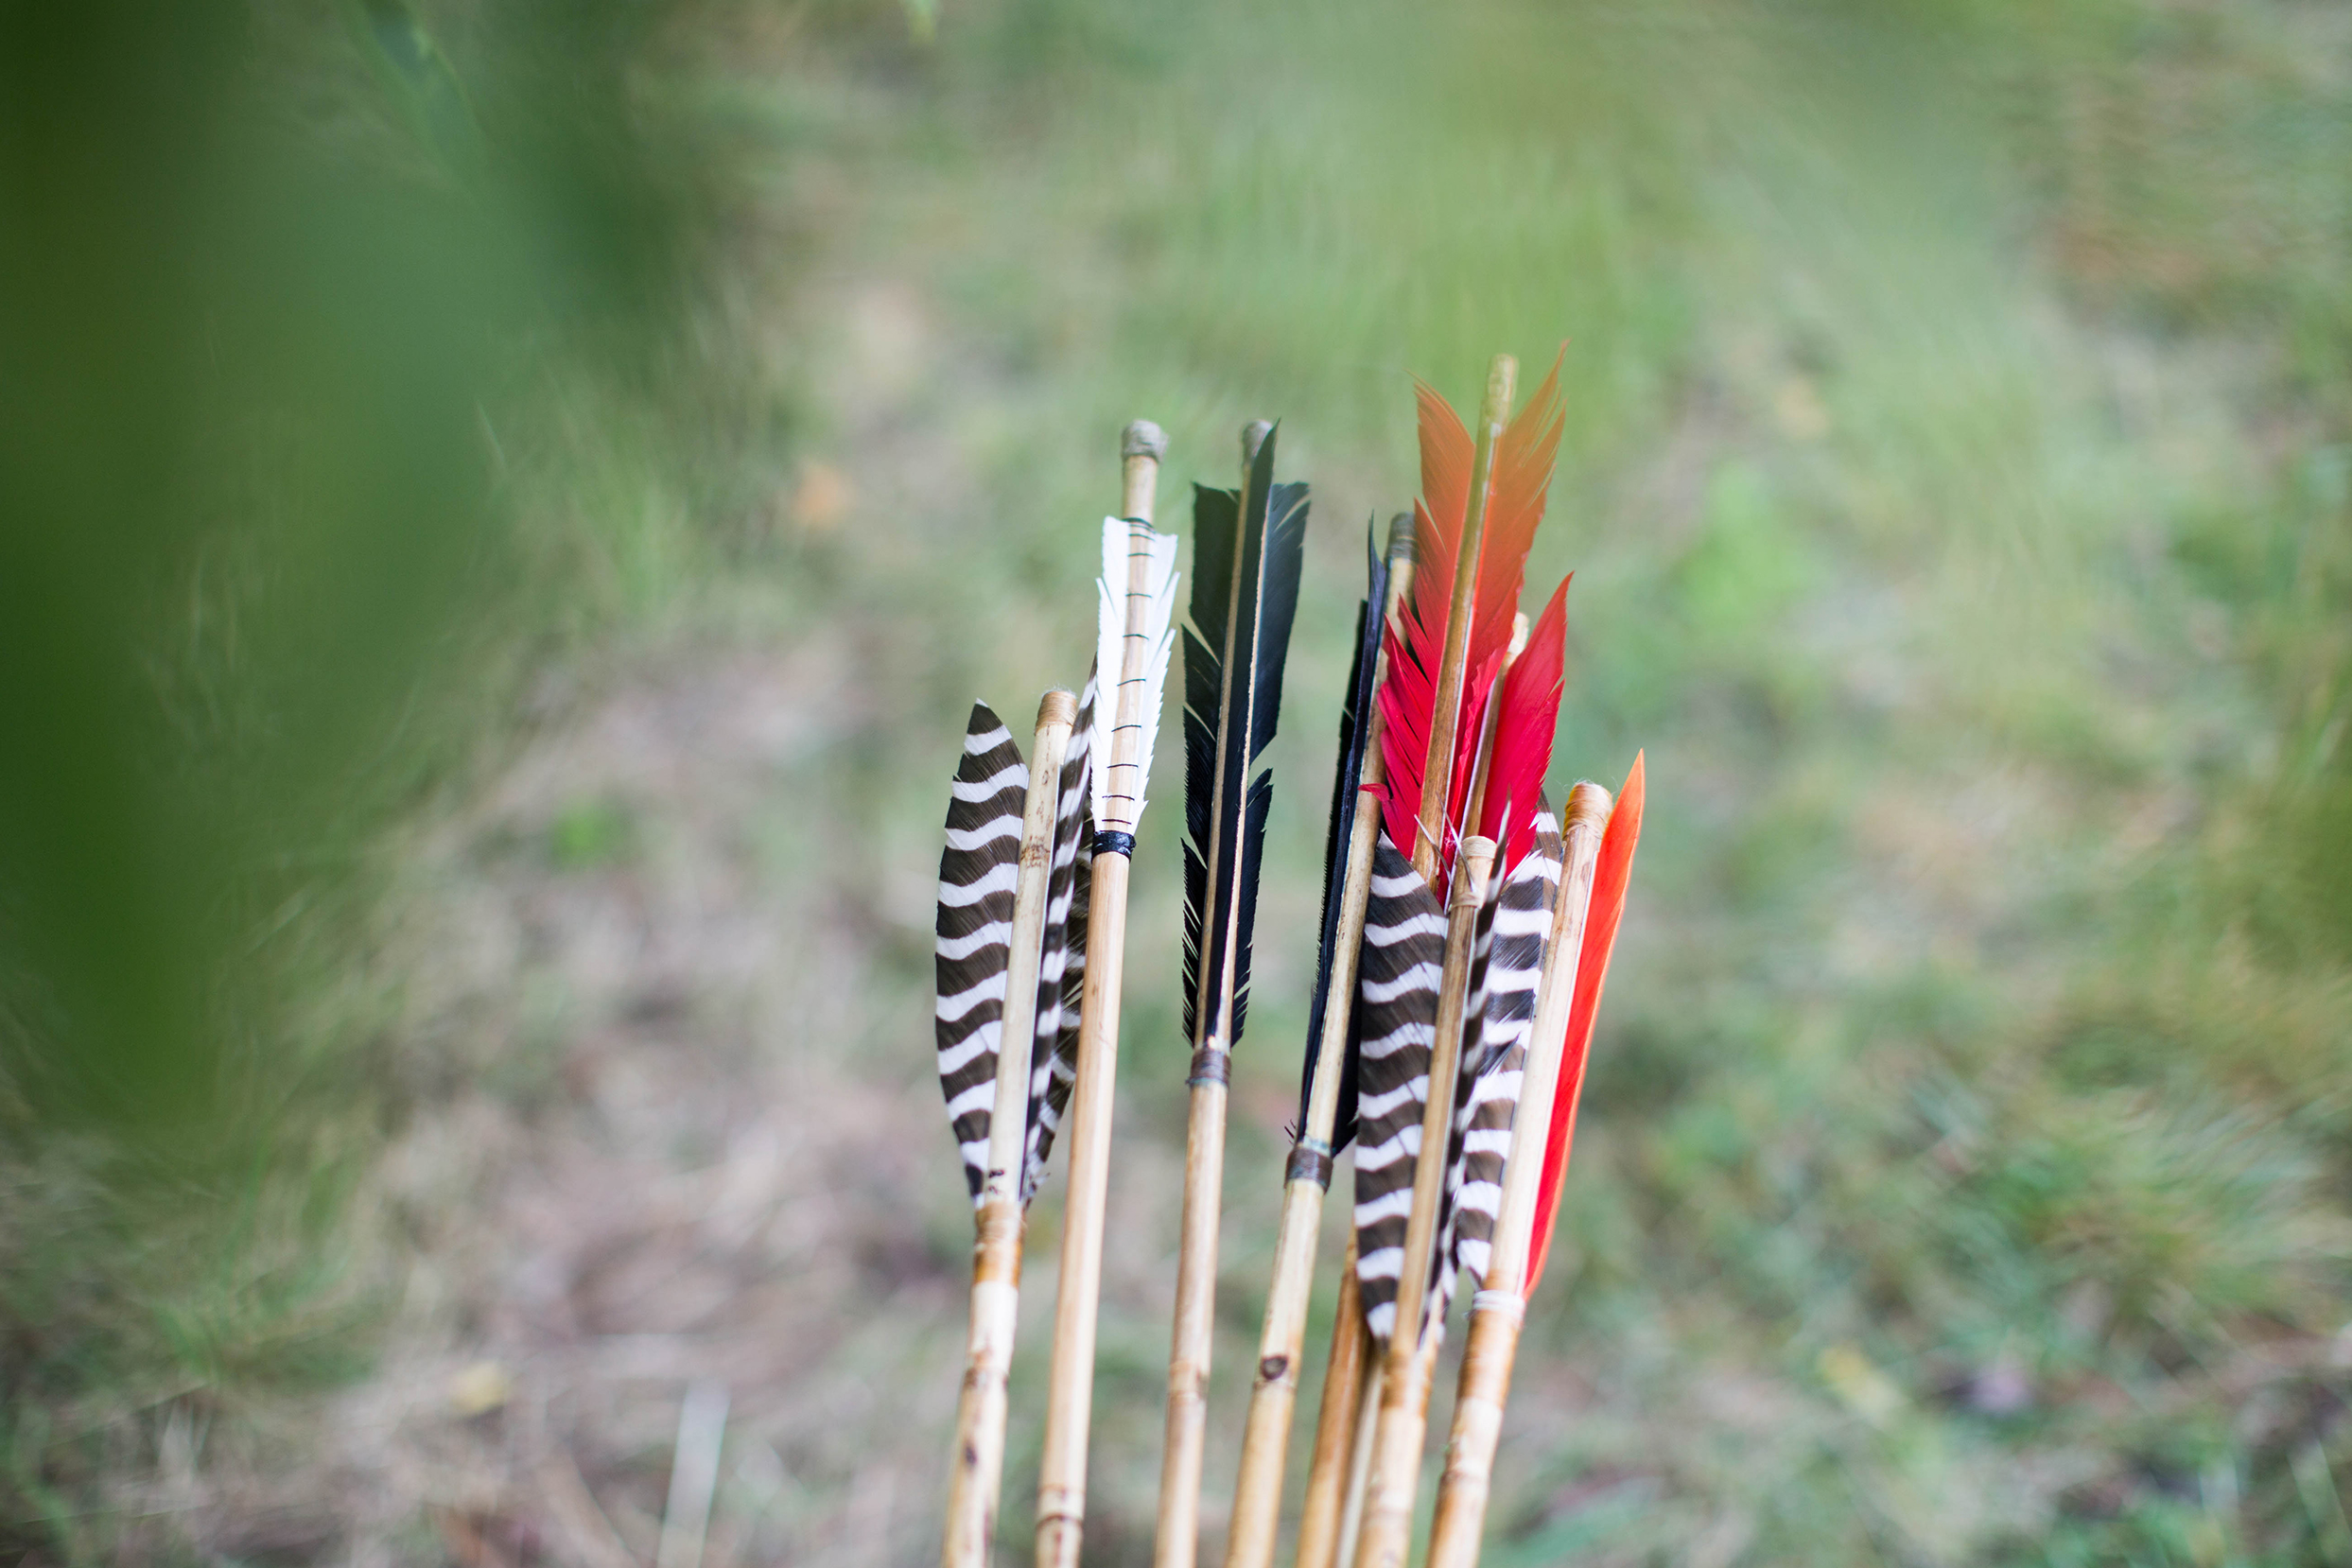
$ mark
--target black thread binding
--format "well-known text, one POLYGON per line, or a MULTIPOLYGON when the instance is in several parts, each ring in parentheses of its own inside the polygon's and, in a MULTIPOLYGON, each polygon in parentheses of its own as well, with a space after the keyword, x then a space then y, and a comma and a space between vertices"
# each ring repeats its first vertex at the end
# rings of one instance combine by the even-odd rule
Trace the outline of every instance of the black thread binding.
POLYGON ((1229 1084, 1229 1053, 1219 1048, 1204 1046, 1196 1050, 1192 1059, 1190 1075, 1187 1080, 1188 1088, 1211 1084, 1224 1086, 1229 1084))
POLYGON ((1302 1141, 1292 1149, 1285 1176, 1285 1182, 1313 1179, 1320 1189, 1328 1191, 1333 1174, 1333 1160, 1328 1148, 1311 1141, 1302 1141))
POLYGON ((1091 852, 1095 854, 1119 854, 1127 856, 1131 859, 1136 840, 1132 833, 1106 829, 1096 832, 1091 844, 1091 852))

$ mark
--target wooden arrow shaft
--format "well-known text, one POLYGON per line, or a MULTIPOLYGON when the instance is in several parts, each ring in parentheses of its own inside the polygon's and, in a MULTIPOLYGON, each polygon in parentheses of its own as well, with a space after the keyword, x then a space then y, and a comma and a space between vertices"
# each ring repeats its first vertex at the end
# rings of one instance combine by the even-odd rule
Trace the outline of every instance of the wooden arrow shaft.
MULTIPOLYGON (((1035 1561, 1038 1568, 1076 1568, 1083 1540, 1093 1372, 1095 1358, 1131 860, 1125 853, 1094 854, 1090 873, 1087 956, 1070 1124, 1070 1168, 1038 1494, 1035 1561)), ((1107 737, 1110 775, 1132 777, 1141 752, 1141 736, 1159 717, 1141 712, 1146 667, 1154 653, 1143 632, 1151 581, 1147 551, 1131 546, 1125 592, 1126 618, 1119 670, 1098 671, 1098 680, 1111 681, 1110 723, 1097 728, 1107 737)), ((1157 473, 1165 440, 1153 426, 1130 426, 1123 455, 1122 515, 1147 529, 1153 518, 1157 473)), ((1142 781, 1137 778, 1127 793, 1140 799, 1142 781)))
POLYGON ((1612 803, 1606 790, 1580 782, 1568 796, 1562 882, 1555 906, 1519 1105, 1514 1119, 1490 1264, 1471 1310, 1463 1360, 1425 1568, 1473 1568, 1479 1554, 1494 1461, 1524 1311, 1523 1292, 1553 1106, 1559 1080, 1569 1016, 1601 838, 1612 803))

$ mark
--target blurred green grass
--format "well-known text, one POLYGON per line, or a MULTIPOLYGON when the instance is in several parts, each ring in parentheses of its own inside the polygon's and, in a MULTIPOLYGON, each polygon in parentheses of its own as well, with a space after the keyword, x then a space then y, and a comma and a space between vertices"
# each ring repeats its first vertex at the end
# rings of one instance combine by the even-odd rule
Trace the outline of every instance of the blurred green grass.
MULTIPOLYGON (((224 92, 337 177, 366 173, 348 230, 261 213, 229 234, 268 263, 230 293, 285 346, 155 392, 152 344, 206 362, 179 252, 36 229, 7 250, 11 350, 109 416, 87 426, 11 404, 6 583, 87 589, 9 618, 7 901, 9 1475, 26 1551, 93 1557, 106 1535, 80 1518, 141 1455, 160 1401, 194 1388, 227 1409, 359 1365, 400 1247, 341 1219, 402 1100, 389 981, 358 961, 411 843, 531 726, 531 681, 684 644, 833 639, 852 651, 859 717, 802 781, 826 830, 783 825, 763 857, 775 896, 862 899, 925 876, 961 707, 1077 676, 1110 442, 1137 412, 1171 430, 1172 479, 1224 483, 1242 420, 1281 415, 1286 465, 1316 486, 1232 1164, 1221 1366, 1243 1366, 1270 1247, 1277 1145, 1304 1007, 1320 823, 1361 519, 1414 487, 1408 375, 1467 402, 1490 352, 1567 353, 1568 438, 1531 581, 1577 570, 1558 776, 1618 777, 1641 745, 1657 790, 1562 1225, 1514 1405, 1493 1561, 2289 1562, 2343 1560, 2345 1182, 2352 1117, 2352 764, 2345 761, 2352 25, 2299 4, 1420 6, 950 0, 921 44, 891 6, 700 3, 577 21, 529 4, 425 9, 426 86, 378 33, 285 22, 179 55, 186 92, 224 92), (30 309, 96 255, 76 331, 37 334, 30 309), (161 1103, 90 1108, 90 1062, 161 1103), (126 459, 196 447, 200 479, 126 459), (83 687, 57 679, 54 646, 90 660, 83 687)), ((1093 1539, 1107 1562, 1146 1551, 1164 1324, 1141 1307, 1106 1326, 1093 1539)), ((1124 1093, 1137 1139, 1173 1143, 1180 1125, 1171 820, 1140 855, 1124 1093)), ((870 1053, 915 1073, 925 951, 909 940, 878 957, 870 1053)), ((180 149, 182 184, 305 202, 313 189, 235 142, 180 149)), ((631 853, 647 825, 594 800, 558 821, 542 853, 575 868, 631 853)), ((116 176, 173 136, 104 96, 61 101, 60 125, 146 129, 87 166, 116 176)), ((121 224, 140 194, 44 186, 20 128, 11 177, 121 224)), ((1032 1483, 1035 1431, 1019 1426, 1008 1499, 1032 1483)))

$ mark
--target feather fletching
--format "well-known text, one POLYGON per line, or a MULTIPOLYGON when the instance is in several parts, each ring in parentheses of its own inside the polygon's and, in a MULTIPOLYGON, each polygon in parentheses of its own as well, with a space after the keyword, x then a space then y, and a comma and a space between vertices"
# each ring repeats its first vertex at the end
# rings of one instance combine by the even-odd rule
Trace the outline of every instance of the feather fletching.
POLYGON ((1287 647, 1298 589, 1308 507, 1307 485, 1272 483, 1277 434, 1270 431, 1260 444, 1242 494, 1195 488, 1192 623, 1184 635, 1187 810, 1185 950, 1186 1033, 1197 1047, 1231 1048, 1245 1022, 1259 866, 1271 788, 1270 771, 1250 778, 1249 769, 1275 734, 1287 647))
MULTIPOLYGON (((1416 571, 1412 593, 1387 640, 1388 670, 1378 700, 1383 725, 1384 816, 1391 839, 1410 853, 1425 790, 1437 781, 1424 780, 1440 663, 1446 644, 1459 548, 1468 515, 1475 444, 1458 417, 1430 387, 1418 385, 1423 495, 1417 504, 1416 571)), ((1437 845, 1439 886, 1445 884, 1462 828, 1466 793, 1483 728, 1480 719, 1504 663, 1528 551, 1542 512, 1564 420, 1558 395, 1559 361, 1501 438, 1491 462, 1455 753, 1443 786, 1448 793, 1441 844, 1437 845)))
MULTIPOLYGON (((940 869, 935 946, 935 1031, 938 1071, 971 1196, 978 1205, 986 1178, 1022 839, 1022 820, 1030 772, 1010 731, 984 704, 973 705, 951 793, 940 869)), ((1095 683, 1089 680, 1060 775, 1039 961, 1019 1195, 1024 1204, 1035 1193, 1073 1081, 1077 1011, 1085 962, 1088 740, 1095 683)))
POLYGON ((1525 563, 1543 513, 1564 420, 1557 383, 1564 347, 1542 383, 1508 425, 1494 455, 1471 646, 1472 668, 1478 668, 1507 644, 1523 583, 1525 563))
POLYGON ((1178 574, 1174 570, 1178 537, 1134 519, 1106 518, 1103 527, 1103 569, 1099 588, 1097 672, 1114 695, 1102 704, 1100 732, 1094 739, 1091 771, 1091 813, 1095 829, 1133 833, 1143 810, 1174 640, 1173 620, 1178 574), (1133 764, 1114 762, 1113 740, 1131 725, 1138 732, 1133 764), (1129 631, 1131 601, 1141 598, 1140 626, 1129 631), (1139 643, 1140 663, 1130 671, 1129 649, 1139 643))
POLYGON ((978 1204, 984 1184, 1022 832, 1022 812, 1030 773, 1009 731, 984 704, 973 705, 952 791, 940 872, 935 954, 935 1031, 939 1075, 973 1201, 978 1204))
POLYGON ((1610 813, 1596 860, 1559 1079, 1545 1147, 1533 1226, 1533 1249, 1522 1289, 1523 1298, 1532 1297, 1547 1259, 1562 1184, 1571 1153, 1576 1115, 1605 978, 1620 922, 1643 816, 1646 778, 1644 758, 1639 753, 1610 813))
MULTIPOLYGON (((1318 954, 1302 1072, 1298 1131, 1303 1137, 1315 1081, 1326 1044, 1322 1031, 1336 951, 1348 858, 1372 721, 1374 693, 1389 574, 1388 564, 1376 548, 1367 523, 1368 587, 1359 611, 1355 650, 1340 718, 1339 740, 1327 836, 1318 954)), ((1338 1110, 1331 1141, 1333 1151, 1344 1147, 1353 1137, 1356 1095, 1356 1052, 1360 1032, 1352 1007, 1341 1072, 1338 1110)))
POLYGON ((1385 1343, 1393 1330, 1404 1241, 1426 1106, 1447 928, 1445 909, 1384 829, 1377 842, 1366 917, 1356 1007, 1360 1024, 1358 1125, 1353 1181, 1359 1292, 1371 1333, 1385 1343))
POLYGON ((1534 844, 1539 797, 1551 755, 1562 692, 1565 639, 1564 601, 1570 580, 1564 578, 1532 628, 1526 646, 1490 694, 1495 715, 1486 783, 1476 817, 1478 832, 1498 842, 1498 874, 1508 875, 1534 844))
POLYGON ((1430 1314, 1441 1321, 1458 1273, 1468 1276, 1474 1289, 1486 1274, 1501 1197, 1501 1179, 1509 1144, 1562 867, 1562 846, 1557 822, 1539 798, 1533 817, 1530 852, 1499 886, 1478 926, 1467 1018, 1475 1019, 1475 1034, 1466 1032, 1460 1087, 1455 1102, 1453 1154, 1445 1180, 1442 1234, 1437 1250, 1439 1291, 1430 1314))
POLYGON ((1084 980, 1092 842, 1088 788, 1098 680, 1091 672, 1080 698, 1068 751, 1057 781, 1057 811, 1048 886, 1046 917, 1033 1051, 1020 1200, 1025 1205, 1036 1193, 1075 1080, 1077 1041, 1084 980))

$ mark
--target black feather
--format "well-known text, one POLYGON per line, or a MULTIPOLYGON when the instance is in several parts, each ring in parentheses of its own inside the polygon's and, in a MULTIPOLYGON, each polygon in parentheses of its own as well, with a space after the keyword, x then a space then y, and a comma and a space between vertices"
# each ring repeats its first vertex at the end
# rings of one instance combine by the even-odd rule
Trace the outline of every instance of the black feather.
MULTIPOLYGON (((1371 522, 1367 523, 1368 588, 1357 621, 1355 649, 1340 718, 1338 749, 1328 828, 1318 955, 1302 1074, 1297 1133, 1302 1136, 1307 1126, 1309 1102, 1323 1046, 1322 1032, 1334 959, 1348 847, 1351 834, 1368 740, 1388 580, 1388 565, 1374 546, 1371 522)), ((1341 1074, 1338 1111, 1331 1140, 1334 1153, 1353 1139, 1357 1086, 1355 1056, 1360 1036, 1352 1007, 1341 1074)))
MULTIPOLYGON (((1259 659, 1253 689, 1250 758, 1253 762, 1276 735, 1286 663, 1285 655, 1292 630, 1300 585, 1304 535, 1309 508, 1307 484, 1299 482, 1270 487, 1264 530, 1262 617, 1256 639, 1258 646, 1274 651, 1272 657, 1259 659)), ((1261 471, 1252 487, 1270 479, 1273 437, 1270 433, 1260 451, 1261 471)))
POLYGON ((1258 775, 1247 793, 1243 831, 1238 911, 1235 925, 1237 946, 1232 1010, 1231 1038, 1237 1041, 1243 1032, 1248 997, 1253 929, 1265 829, 1273 794, 1271 774, 1269 769, 1258 775))
POLYGON ((1194 485, 1193 577, 1189 614, 1193 624, 1182 629, 1186 785, 1184 1029, 1187 1039, 1197 1039, 1198 980, 1208 901, 1207 852, 1215 791, 1216 740, 1222 695, 1222 657, 1233 590, 1232 573, 1239 519, 1239 497, 1233 493, 1194 485))
POLYGON ((1261 443, 1241 495, 1195 487, 1192 624, 1185 636, 1187 788, 1185 1022, 1196 1048, 1213 1039, 1229 1049, 1242 1031, 1260 852, 1271 787, 1270 773, 1251 783, 1248 770, 1275 732, 1289 636, 1297 604, 1308 508, 1306 485, 1273 485, 1276 436, 1271 430, 1261 443), (1230 960, 1232 985, 1223 983, 1230 960))
MULTIPOLYGON (((1210 653, 1212 663, 1223 655, 1232 601, 1234 566, 1240 531, 1240 497, 1234 492, 1194 485, 1193 580, 1188 608, 1192 628, 1210 653)), ((1219 694, 1212 689, 1203 712, 1213 721, 1219 694)), ((1193 689, 1188 679, 1187 703, 1192 703, 1193 689)))

